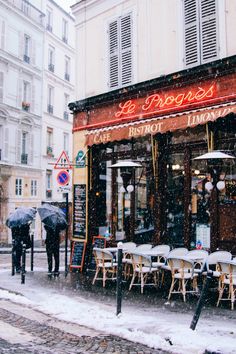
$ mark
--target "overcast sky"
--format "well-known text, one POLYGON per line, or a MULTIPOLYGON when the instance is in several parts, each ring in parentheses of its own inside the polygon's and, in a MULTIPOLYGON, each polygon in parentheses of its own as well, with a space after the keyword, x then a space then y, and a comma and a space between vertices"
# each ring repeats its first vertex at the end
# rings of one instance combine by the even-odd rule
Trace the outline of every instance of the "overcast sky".
POLYGON ((68 12, 71 12, 70 7, 70 6, 74 4, 79 0, 53 0, 56 2, 68 12))

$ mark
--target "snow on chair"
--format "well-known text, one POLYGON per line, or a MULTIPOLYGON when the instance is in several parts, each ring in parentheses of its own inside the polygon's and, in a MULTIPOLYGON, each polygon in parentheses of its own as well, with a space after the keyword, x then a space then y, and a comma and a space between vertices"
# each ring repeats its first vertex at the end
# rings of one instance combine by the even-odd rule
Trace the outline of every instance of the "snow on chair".
POLYGON ((117 264, 113 259, 113 255, 110 251, 103 249, 98 248, 94 247, 93 252, 95 257, 96 265, 96 270, 94 278, 92 282, 92 284, 94 284, 96 280, 102 280, 103 282, 103 287, 105 287, 106 280, 110 279, 115 281, 116 277, 117 264), (98 277, 100 272, 101 274, 102 272, 102 277, 98 277), (106 277, 109 275, 113 276, 110 278, 106 277))
POLYGON ((185 259, 185 258, 174 257, 172 258, 168 258, 168 266, 169 264, 171 270, 172 280, 169 292, 168 299, 169 301, 170 299, 172 294, 177 293, 181 293, 183 296, 184 302, 186 302, 186 294, 189 293, 197 293, 198 291, 197 280, 198 274, 194 273, 194 262, 190 260, 185 259), (176 284, 177 285, 177 289, 175 289, 176 284))
POLYGON ((134 284, 135 285, 141 286, 141 292, 143 295, 143 289, 145 285, 152 285, 157 286, 157 278, 158 272, 157 268, 153 268, 152 266, 151 257, 140 253, 132 253, 133 269, 133 274, 129 289, 130 291, 134 284), (149 278, 153 278, 153 282, 147 282, 149 278), (134 282, 137 277, 137 283, 134 282))
POLYGON ((122 262, 124 265, 124 278, 127 279, 129 278, 131 273, 132 263, 131 252, 133 252, 136 248, 136 243, 132 242, 127 242, 123 244, 123 257, 122 262))
POLYGON ((234 308, 235 297, 236 291, 236 262, 234 261, 219 261, 217 265, 220 273, 219 290, 219 295, 217 303, 217 308, 219 305, 220 301, 231 301, 231 310, 235 309, 234 308), (223 296, 224 292, 226 296, 224 298, 223 296))

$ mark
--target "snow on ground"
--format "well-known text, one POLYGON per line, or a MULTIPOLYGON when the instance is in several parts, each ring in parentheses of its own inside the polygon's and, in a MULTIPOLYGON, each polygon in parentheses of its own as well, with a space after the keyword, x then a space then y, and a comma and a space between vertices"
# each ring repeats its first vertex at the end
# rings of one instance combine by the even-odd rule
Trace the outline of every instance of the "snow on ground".
POLYGON ((236 353, 236 324, 234 320, 215 316, 206 320, 201 318, 198 323, 196 330, 192 331, 189 327, 193 316, 185 313, 171 313, 160 308, 156 309, 152 307, 150 312, 145 308, 140 309, 135 306, 130 306, 122 305, 122 314, 116 317, 114 305, 104 303, 102 304, 90 299, 80 296, 77 292, 73 292, 73 296, 61 294, 56 290, 47 286, 43 288, 35 282, 37 270, 36 268, 34 278, 27 278, 26 284, 21 285, 18 277, 11 277, 8 270, 0 270, 0 298, 8 299, 13 302, 21 303, 35 309, 51 315, 59 319, 72 322, 111 334, 120 336, 135 342, 139 342, 152 347, 170 351, 180 354, 198 354, 203 353, 206 349, 210 351, 225 354, 231 354, 236 353), (20 295, 13 292, 20 291, 20 295))

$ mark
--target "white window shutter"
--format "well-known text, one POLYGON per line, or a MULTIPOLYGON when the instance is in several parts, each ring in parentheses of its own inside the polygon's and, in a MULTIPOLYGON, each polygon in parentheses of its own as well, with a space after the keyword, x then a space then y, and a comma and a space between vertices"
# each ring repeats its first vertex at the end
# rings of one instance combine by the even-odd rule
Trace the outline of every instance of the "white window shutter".
POLYGON ((34 138, 33 133, 29 133, 28 136, 29 134, 29 139, 28 152, 29 156, 28 157, 29 161, 28 159, 30 165, 34 164, 33 163, 34 151, 34 138))
POLYGON ((32 65, 36 65, 36 52, 35 41, 31 39, 31 58, 32 62, 31 60, 32 65))
POLYGON ((32 85, 31 96, 30 108, 31 112, 35 112, 35 85, 32 85))
POLYGON ((23 95, 23 81, 24 80, 20 79, 18 81, 18 103, 19 107, 22 107, 23 95))
POLYGON ((23 59, 24 55, 24 33, 20 32, 19 33, 19 58, 22 59, 23 59))
POLYGON ((109 68, 110 88, 114 88, 118 87, 119 83, 119 65, 118 54, 119 50, 118 31, 118 21, 114 21, 109 24, 109 68))
POLYGON ((201 63, 205 63, 214 60, 218 58, 218 38, 217 31, 218 27, 217 22, 217 15, 216 0, 200 0, 200 15, 201 13, 200 20, 201 18, 200 24, 201 46, 201 63))
POLYGON ((16 162, 20 163, 21 161, 21 142, 22 134, 21 130, 17 129, 16 134, 16 162))
POLYGON ((131 83, 132 81, 132 21, 130 13, 129 15, 125 16, 121 18, 120 28, 121 32, 121 86, 126 85, 131 83))
POLYGON ((199 19, 198 0, 184 0, 184 35, 185 57, 185 63, 186 67, 194 66, 200 64, 200 54, 199 31, 199 19))
POLYGON ((4 160, 8 160, 9 152, 9 128, 7 127, 5 127, 4 132, 4 160))

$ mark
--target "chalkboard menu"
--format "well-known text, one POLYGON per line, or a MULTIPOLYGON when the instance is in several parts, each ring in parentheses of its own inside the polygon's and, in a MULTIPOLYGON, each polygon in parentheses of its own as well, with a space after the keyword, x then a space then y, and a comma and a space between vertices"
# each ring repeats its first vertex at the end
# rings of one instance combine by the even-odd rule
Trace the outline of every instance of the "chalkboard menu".
POLYGON ((96 247, 101 248, 105 248, 106 246, 106 238, 104 237, 98 236, 94 236, 93 239, 93 243, 92 252, 90 256, 90 260, 88 268, 90 270, 94 270, 96 269, 96 265, 95 258, 93 252, 93 248, 96 247))
POLYGON ((70 262, 70 269, 77 268, 75 269, 79 269, 82 271, 84 261, 86 245, 86 242, 81 242, 73 241, 72 244, 72 248, 70 262))
POLYGON ((74 207, 73 228, 73 236, 80 239, 86 239, 86 185, 84 184, 77 184, 79 185, 74 185, 74 207))

